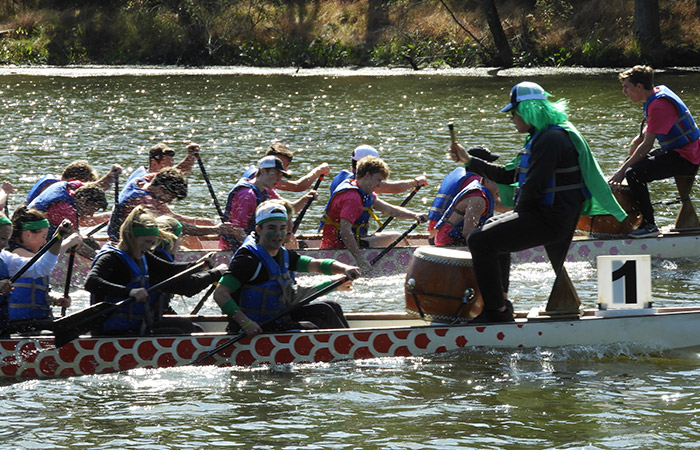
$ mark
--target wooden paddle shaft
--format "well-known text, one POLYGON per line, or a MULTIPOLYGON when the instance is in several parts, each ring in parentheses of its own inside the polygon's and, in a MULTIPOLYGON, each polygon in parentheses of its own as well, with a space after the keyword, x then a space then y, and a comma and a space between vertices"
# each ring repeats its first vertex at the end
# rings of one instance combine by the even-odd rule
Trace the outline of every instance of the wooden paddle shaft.
POLYGON ((450 134, 451 142, 456 142, 456 138, 454 129, 454 125, 451 121, 449 124, 448 122, 448 127, 450 134))

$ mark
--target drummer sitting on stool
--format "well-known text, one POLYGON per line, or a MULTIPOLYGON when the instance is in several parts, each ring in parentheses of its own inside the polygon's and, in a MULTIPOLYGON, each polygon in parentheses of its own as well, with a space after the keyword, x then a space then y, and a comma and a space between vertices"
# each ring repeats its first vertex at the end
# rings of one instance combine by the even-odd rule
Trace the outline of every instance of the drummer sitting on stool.
MULTIPOLYGON (((327 275, 344 274, 351 280, 360 276, 359 268, 330 259, 313 259, 284 248, 289 222, 288 213, 282 200, 267 200, 258 206, 255 213, 256 230, 247 237, 232 259, 227 272, 222 277, 214 293, 214 299, 231 321, 232 331, 243 330, 247 336, 254 336, 263 331, 282 331, 294 329, 347 328, 348 324, 338 303, 328 301, 318 302, 300 307, 283 318, 260 328, 262 324, 281 312, 289 309, 306 294, 297 290, 294 284, 294 271, 305 272, 320 272, 327 275)), ((315 291, 324 287, 327 282, 310 289, 315 291)))
POLYGON ((378 198, 375 192, 389 175, 389 167, 383 160, 372 156, 366 156, 360 161, 357 168, 356 179, 348 179, 339 184, 333 192, 326 206, 325 212, 319 227, 322 232, 322 240, 320 248, 347 248, 364 271, 368 271, 372 268, 360 251, 360 247, 384 247, 395 241, 401 235, 396 232, 384 232, 368 235, 368 228, 370 216, 375 216, 374 209, 394 217, 412 219, 422 222, 427 221, 427 214, 414 212, 402 207, 392 205, 378 198))

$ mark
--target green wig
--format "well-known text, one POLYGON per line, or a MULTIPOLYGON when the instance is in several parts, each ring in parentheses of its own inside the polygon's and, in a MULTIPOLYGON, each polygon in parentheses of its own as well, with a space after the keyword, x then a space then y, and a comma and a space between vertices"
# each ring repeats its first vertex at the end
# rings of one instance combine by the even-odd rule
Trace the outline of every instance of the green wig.
POLYGON ((525 122, 535 128, 535 132, 540 132, 554 125, 559 125, 568 121, 567 109, 568 109, 567 99, 561 99, 555 102, 551 102, 547 100, 536 99, 523 101, 517 104, 517 113, 525 122))

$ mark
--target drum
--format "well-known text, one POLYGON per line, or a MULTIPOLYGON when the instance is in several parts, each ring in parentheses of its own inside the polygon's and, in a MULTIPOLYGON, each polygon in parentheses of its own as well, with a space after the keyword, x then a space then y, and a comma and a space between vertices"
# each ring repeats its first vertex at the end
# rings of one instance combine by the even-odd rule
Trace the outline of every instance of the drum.
POLYGON ((621 206, 628 214, 627 218, 621 222, 611 215, 583 216, 580 217, 576 228, 594 235, 626 235, 637 228, 641 224, 642 218, 640 213, 635 210, 635 206, 630 189, 627 185, 612 187, 613 194, 621 206))
POLYGON ((417 314, 432 320, 464 320, 475 317, 480 314, 483 307, 483 301, 477 285, 471 259, 471 254, 466 251, 428 246, 415 249, 407 270, 405 288, 405 308, 411 314, 417 314))

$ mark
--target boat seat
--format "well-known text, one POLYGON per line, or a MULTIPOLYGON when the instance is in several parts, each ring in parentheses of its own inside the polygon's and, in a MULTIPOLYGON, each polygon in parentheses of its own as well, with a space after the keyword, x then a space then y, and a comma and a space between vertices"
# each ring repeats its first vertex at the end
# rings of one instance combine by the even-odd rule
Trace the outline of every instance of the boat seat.
POLYGON ((700 231, 700 221, 691 200, 690 195, 696 174, 689 176, 674 176, 680 199, 681 205, 674 225, 671 231, 679 232, 688 231, 700 231))
POLYGON ((545 246, 546 253, 557 275, 545 309, 540 314, 544 316, 569 317, 575 317, 580 316, 582 309, 580 299, 564 265, 567 253, 570 247, 571 238, 564 243, 545 246))

